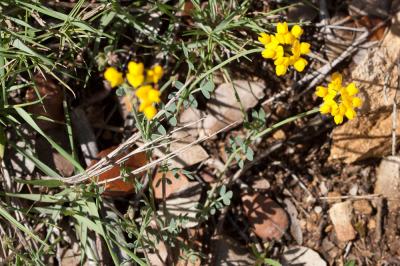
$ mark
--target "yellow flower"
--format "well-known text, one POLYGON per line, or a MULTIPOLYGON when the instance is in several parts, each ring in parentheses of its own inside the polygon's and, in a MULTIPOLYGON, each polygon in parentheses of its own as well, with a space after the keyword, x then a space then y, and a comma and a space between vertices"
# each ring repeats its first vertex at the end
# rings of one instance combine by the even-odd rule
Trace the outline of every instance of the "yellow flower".
POLYGON ((300 38, 300 37, 303 33, 304 32, 302 28, 300 28, 302 27, 298 25, 294 25, 291 30, 291 32, 295 38, 298 38, 296 39, 300 38))
POLYGON ((276 33, 269 35, 265 33, 261 33, 257 39, 266 47, 261 53, 264 58, 274 60, 274 64, 276 65, 276 74, 279 76, 283 75, 287 73, 287 69, 291 66, 298 72, 302 72, 308 64, 307 60, 300 56, 310 53, 310 44, 306 42, 300 42, 300 37, 303 33, 303 29, 298 25, 293 26, 290 32, 287 22, 277 23, 276 29, 276 33))
POLYGON ((303 59, 305 58, 300 58, 294 63, 294 67, 298 72, 302 72, 307 64, 308 64, 307 60, 303 59))
POLYGON ((152 105, 147 107, 143 110, 143 112, 144 114, 147 119, 150 120, 156 115, 157 111, 157 109, 152 105))
POLYGON ((266 44, 270 43, 271 39, 271 36, 265 33, 261 33, 258 38, 259 42, 260 42, 265 45, 268 45, 266 44))
POLYGON ((331 77, 331 81, 328 85, 328 87, 317 86, 315 94, 319 97, 323 98, 323 102, 320 108, 321 114, 329 114, 333 116, 336 124, 343 124, 344 116, 351 120, 355 118, 357 114, 354 108, 358 108, 362 105, 362 101, 359 97, 355 97, 359 90, 354 83, 351 83, 345 87, 342 86, 342 76, 339 72, 334 72, 331 77))
POLYGON ((147 78, 148 82, 152 82, 156 84, 161 78, 163 74, 163 69, 160 65, 156 65, 151 69, 147 71, 147 78))
POLYGON ((144 67, 143 63, 137 63, 133 61, 130 61, 128 64, 128 72, 136 76, 143 75, 144 71, 144 67))
POLYGON ((305 42, 301 42, 300 45, 300 53, 302 54, 306 54, 310 53, 310 47, 311 45, 309 43, 305 42))
POLYGON ((316 91, 315 95, 316 94, 319 97, 323 98, 327 96, 328 94, 328 89, 325 87, 321 86, 317 86, 316 91))
POLYGON ((284 34, 288 32, 288 26, 287 22, 282 22, 284 23, 278 23, 276 29, 277 27, 277 33, 280 34, 284 34))
POLYGON ((276 53, 273 49, 269 49, 267 48, 262 52, 262 56, 267 59, 271 59, 275 57, 276 53))
POLYGON ((132 61, 128 63, 128 72, 126 75, 127 79, 131 86, 133 86, 135 89, 142 85, 144 81, 144 67, 143 63, 137 63, 133 61, 132 61))
POLYGON ((126 75, 128 81, 130 85, 134 87, 134 88, 138 88, 139 86, 143 84, 144 80, 144 75, 134 75, 129 72, 126 75))
POLYGON ((104 77, 110 84, 112 88, 113 88, 122 84, 124 80, 123 78, 123 74, 113 67, 108 67, 104 73, 104 77))
POLYGON ((150 85, 143 85, 145 86, 141 86, 135 93, 137 97, 141 100, 146 100, 148 97, 148 93, 154 88, 150 85))
POLYGON ((286 74, 287 70, 287 67, 284 65, 277 65, 276 68, 276 74, 277 76, 281 76, 285 74, 286 74))

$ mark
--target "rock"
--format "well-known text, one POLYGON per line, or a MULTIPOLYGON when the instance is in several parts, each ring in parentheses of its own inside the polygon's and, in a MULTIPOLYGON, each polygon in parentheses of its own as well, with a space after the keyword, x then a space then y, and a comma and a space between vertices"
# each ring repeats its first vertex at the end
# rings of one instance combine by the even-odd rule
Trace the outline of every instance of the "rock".
POLYGON ((347 202, 337 203, 332 206, 329 211, 329 215, 334 227, 338 240, 343 242, 352 240, 356 237, 356 233, 351 223, 352 215, 352 206, 350 201, 345 201, 347 202))
MULTIPOLYGON (((400 11, 395 17, 389 32, 385 37, 380 47, 372 49, 362 63, 357 66, 351 73, 352 80, 355 81, 360 90, 360 97, 362 97, 364 102, 358 116, 354 119, 342 125, 335 128, 332 133, 332 139, 331 152, 329 160, 333 160, 340 159, 347 163, 351 163, 356 161, 374 157, 381 157, 390 153, 392 142, 392 105, 397 86, 397 75, 398 71, 396 65, 397 59, 400 53, 399 47, 400 45, 400 11), (386 82, 388 86, 385 93, 384 89, 386 82)), ((396 128, 397 141, 400 141, 400 127, 396 128)), ((396 123, 400 125, 400 116, 397 116, 396 123)))
POLYGON ((369 215, 371 214, 373 210, 371 205, 368 200, 358 200, 353 202, 353 207, 355 211, 364 214, 369 215))
POLYGON ((288 228, 289 224, 288 216, 286 212, 274 201, 270 198, 258 193, 252 194, 244 194, 242 197, 242 201, 245 214, 255 234, 259 237, 264 240, 271 240, 273 239, 278 240, 282 238, 288 228))
POLYGON ((257 82, 242 80, 233 81, 234 86, 230 83, 226 83, 219 85, 210 99, 207 103, 207 110, 208 114, 203 123, 204 131, 205 135, 209 135, 218 131, 233 122, 239 121, 243 121, 243 113, 241 109, 242 107, 244 112, 258 104, 259 99, 263 98, 264 94, 264 84, 261 82, 257 82), (235 96, 235 89, 241 102, 238 102, 235 96))
POLYGON ((377 225, 376 224, 376 220, 372 218, 373 219, 369 219, 368 222, 367 226, 370 231, 375 230, 377 225))
POLYGON ((280 129, 273 133, 272 137, 276 140, 282 140, 286 139, 286 135, 284 131, 280 129))
MULTIPOLYGON (((173 217, 180 226, 184 228, 191 228, 197 226, 201 220, 196 216, 199 212, 198 206, 201 198, 202 190, 202 185, 198 182, 190 182, 173 193, 170 194, 168 199, 166 199, 165 204, 166 209, 165 209, 167 217, 173 217)), ((164 215, 163 203, 160 204, 158 215, 164 215)))
MULTIPOLYGON (((396 156, 390 156, 383 159, 380 164, 377 170, 377 179, 375 184, 374 193, 379 194, 386 198, 392 198, 392 199, 400 197, 400 157, 396 156)), ((400 200, 388 200, 387 203, 390 210, 395 210, 400 207, 400 200)))
POLYGON ((327 264, 321 257, 317 252, 309 248, 301 246, 296 246, 298 247, 292 247, 288 249, 282 254, 281 259, 282 266, 300 265, 305 266, 327 266, 327 264))
POLYGON ((297 217, 298 215, 297 209, 290 199, 286 198, 284 201, 285 205, 290 218, 290 232, 292 236, 296 241, 299 246, 303 243, 303 234, 301 226, 299 221, 297 217))
POLYGON ((176 192, 186 186, 190 183, 187 177, 179 172, 176 173, 176 175, 171 171, 167 171, 169 172, 157 172, 157 173, 154 178, 152 183, 152 187, 154 192, 154 195, 156 199, 162 199, 162 178, 165 178, 165 198, 168 198, 171 194, 176 192))
POLYGON ((170 146, 157 148, 154 151, 157 156, 162 157, 170 153, 176 152, 177 154, 176 156, 166 161, 173 168, 183 168, 188 167, 201 162, 205 160, 209 157, 208 153, 203 149, 201 145, 197 144, 192 144, 197 140, 188 133, 184 129, 179 131, 172 133, 170 146))
POLYGON ((218 239, 212 241, 212 248, 213 252, 212 257, 212 263, 209 265, 226 265, 224 266, 233 265, 255 265, 255 260, 248 250, 242 246, 231 238, 227 236, 219 236, 218 239))

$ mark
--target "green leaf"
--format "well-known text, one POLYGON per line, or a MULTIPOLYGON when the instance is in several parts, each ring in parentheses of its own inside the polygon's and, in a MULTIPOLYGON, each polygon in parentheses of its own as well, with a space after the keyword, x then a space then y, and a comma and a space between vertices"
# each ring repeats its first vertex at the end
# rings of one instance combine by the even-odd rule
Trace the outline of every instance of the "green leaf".
POLYGON ((272 259, 266 258, 264 259, 264 263, 270 266, 283 266, 277 261, 272 259))
POLYGON ((171 126, 176 126, 177 124, 177 120, 175 116, 172 116, 168 121, 171 126))
POLYGON ((246 154, 246 158, 250 161, 252 161, 254 158, 254 154, 253 150, 249 147, 247 147, 246 154))
POLYGON ((30 55, 38 58, 42 60, 43 62, 44 63, 48 65, 53 65, 53 62, 46 57, 41 55, 30 48, 26 45, 20 40, 19 39, 15 39, 11 44, 11 45, 20 50, 30 55))
POLYGON ((157 131, 162 135, 166 135, 167 133, 165 128, 160 124, 157 128, 157 131))
POLYGON ((46 179, 28 180, 16 179, 16 182, 26 184, 42 186, 50 188, 60 187, 64 185, 64 184, 61 180, 57 179, 53 179, 45 180, 46 179))

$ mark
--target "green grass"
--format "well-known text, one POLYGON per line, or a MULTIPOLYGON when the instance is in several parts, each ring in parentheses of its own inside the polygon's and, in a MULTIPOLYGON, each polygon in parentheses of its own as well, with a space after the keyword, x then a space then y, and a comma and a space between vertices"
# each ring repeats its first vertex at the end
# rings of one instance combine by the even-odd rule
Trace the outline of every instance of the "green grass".
MULTIPOLYGON (((252 65, 253 58, 262 50, 255 41, 257 33, 272 28, 273 24, 267 16, 283 11, 287 6, 278 8, 269 13, 255 12, 254 6, 258 1, 243 1, 235 0, 223 1, 211 0, 205 5, 196 0, 191 1, 194 7, 189 21, 179 16, 186 1, 180 0, 172 5, 155 1, 118 1, 98 1, 94 6, 83 0, 64 5, 53 1, 48 5, 46 1, 6 0, 0 2, 0 159, 5 153, 18 153, 32 161, 36 168, 35 173, 56 178, 52 180, 30 180, 12 179, 12 185, 21 187, 18 191, 5 191, 0 193, 0 214, 6 222, 2 228, 29 238, 28 246, 17 249, 18 239, 11 240, 6 252, 13 252, 7 261, 14 265, 25 264, 45 265, 45 261, 54 256, 58 243, 67 244, 61 235, 56 235, 53 230, 60 227, 61 220, 67 220, 79 241, 82 261, 99 259, 93 252, 90 242, 91 232, 101 236, 115 266, 122 264, 121 258, 114 250, 123 251, 131 262, 141 265, 149 264, 145 250, 151 250, 159 240, 178 246, 188 254, 196 253, 177 237, 183 230, 174 219, 158 216, 156 204, 151 192, 143 194, 133 217, 117 213, 116 218, 110 219, 104 216, 104 200, 98 187, 92 184, 68 186, 61 182, 59 173, 41 161, 34 151, 21 147, 6 138, 5 132, 20 132, 24 125, 28 125, 31 131, 41 136, 60 154, 74 166, 76 173, 83 173, 85 167, 79 157, 69 113, 72 107, 70 103, 102 77, 101 73, 109 63, 111 54, 117 56, 116 66, 123 68, 127 62, 127 56, 144 61, 148 65, 159 62, 165 65, 167 72, 163 81, 163 92, 172 94, 181 88, 181 93, 173 107, 160 112, 158 120, 149 123, 136 116, 136 126, 141 129, 143 141, 151 140, 153 134, 162 132, 160 121, 169 120, 171 125, 175 124, 181 106, 193 105, 193 99, 202 95, 208 98, 214 89, 213 76, 215 72, 222 73, 226 80, 231 80, 231 65, 241 64, 252 65), (72 152, 68 152, 48 136, 36 121, 52 119, 38 116, 27 111, 26 106, 43 103, 43 98, 35 84, 34 77, 37 73, 43 73, 57 81, 66 93, 63 103, 66 121, 64 125, 72 152), (23 100, 27 87, 34 87, 39 100, 30 103, 23 100), (40 235, 33 229, 38 225, 43 225, 40 235), (151 227, 151 221, 156 221, 158 230, 151 227), (128 235, 124 240, 121 236, 121 231, 128 235), (21 201, 25 204, 10 204, 21 201), (17 221, 16 216, 25 218, 17 221), (23 102, 15 102, 17 97, 23 102)), ((251 160, 248 145, 257 138, 262 137, 278 127, 316 111, 312 111, 286 120, 271 127, 266 127, 264 119, 262 126, 249 131, 250 141, 234 149, 225 169, 242 153, 251 160)), ((210 205, 219 208, 229 204, 232 192, 214 195, 217 187, 213 187, 204 208, 202 220, 210 216, 210 205)), ((138 192, 143 184, 137 183, 138 192)), ((145 173, 151 178, 151 170, 145 173)), ((264 258, 266 263, 272 262, 264 258)))

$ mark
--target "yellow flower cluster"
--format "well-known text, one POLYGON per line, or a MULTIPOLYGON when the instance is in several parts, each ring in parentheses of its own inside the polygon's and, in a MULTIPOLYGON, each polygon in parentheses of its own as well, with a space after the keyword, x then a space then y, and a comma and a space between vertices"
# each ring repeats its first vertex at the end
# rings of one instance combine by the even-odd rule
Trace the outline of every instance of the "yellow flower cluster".
MULTIPOLYGON (((143 63, 138 63, 132 61, 128 63, 128 71, 126 74, 126 78, 129 84, 136 90, 135 94, 140 101, 139 111, 144 113, 144 114, 149 121, 156 115, 157 111, 155 104, 160 102, 160 92, 155 87, 163 75, 163 69, 161 66, 157 65, 150 69, 145 72, 143 63)), ((108 67, 104 73, 105 79, 110 83, 111 87, 115 87, 121 85, 124 81, 123 74, 113 67, 108 67)))
POLYGON ((277 23, 276 34, 271 34, 261 33, 258 39, 266 48, 262 51, 262 56, 265 58, 274 60, 276 75, 279 76, 286 74, 288 67, 293 66, 298 72, 302 72, 309 62, 300 56, 310 53, 310 44, 306 42, 300 42, 300 38, 303 33, 303 29, 298 25, 293 26, 289 32, 288 24, 285 22, 283 23, 277 23))
POLYGON ((339 72, 334 72, 331 77, 331 81, 328 85, 328 87, 318 86, 316 89, 316 96, 323 98, 323 103, 320 107, 320 112, 323 114, 331 114, 334 118, 335 124, 342 124, 345 115, 350 121, 357 115, 354 109, 360 107, 362 104, 362 100, 358 97, 355 96, 359 90, 353 82, 349 84, 345 87, 342 86, 342 76, 339 72))

